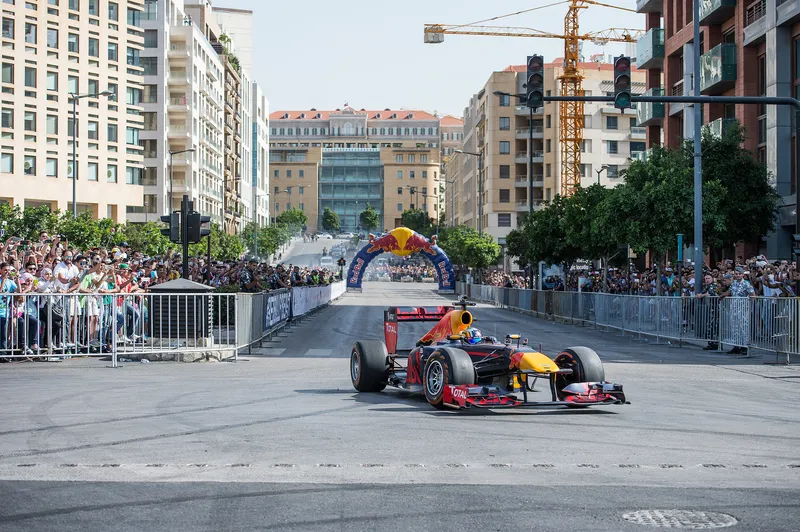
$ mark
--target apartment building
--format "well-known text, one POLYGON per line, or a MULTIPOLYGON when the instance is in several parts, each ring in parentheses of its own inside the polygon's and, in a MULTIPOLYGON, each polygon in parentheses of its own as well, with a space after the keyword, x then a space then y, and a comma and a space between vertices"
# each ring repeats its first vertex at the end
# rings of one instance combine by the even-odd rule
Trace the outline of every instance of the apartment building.
POLYGON ((72 210, 72 175, 77 176, 76 205, 79 212, 89 211, 96 218, 107 217, 122 223, 129 207, 142 205, 143 193, 141 183, 143 156, 138 136, 143 127, 142 109, 143 71, 140 61, 145 39, 141 23, 144 2, 131 0, 106 1, 92 0, 72 0, 28 2, 4 0, 2 4, 2 33, 0 37, 2 77, 0 81, 0 182, 3 186, 0 201, 22 208, 44 206, 54 209, 72 210), (72 100, 69 94, 81 94, 77 107, 76 169, 72 164, 72 100), (115 97, 93 96, 107 90, 113 91, 115 97))
POLYGON ((223 64, 200 28, 183 12, 181 2, 146 1, 142 23, 145 33, 145 48, 142 54, 145 78, 144 106, 145 129, 140 136, 145 158, 143 207, 130 209, 128 219, 133 222, 157 221, 160 215, 179 209, 184 193, 194 202, 194 208, 221 224, 223 220, 222 187, 223 149, 223 64))
MULTIPOLYGON (((691 95, 695 46, 699 46, 701 93, 705 95, 770 96, 798 96, 800 83, 800 3, 781 0, 763 0, 739 2, 732 0, 704 0, 700 6, 700 43, 693 43, 693 3, 685 0, 637 0, 637 12, 645 14, 647 33, 639 42, 637 54, 638 67, 647 69, 647 87, 651 94, 691 95)), ((703 104, 702 122, 719 135, 734 119, 744 126, 748 136, 743 145, 767 166, 777 190, 784 200, 779 212, 777 231, 767 238, 765 251, 769 257, 789 258, 791 254, 791 238, 796 222, 796 162, 793 157, 795 140, 792 125, 793 112, 786 108, 770 106, 722 104, 703 104)), ((651 104, 640 108, 639 122, 647 127, 648 143, 678 146, 684 138, 693 138, 694 112, 692 104, 651 104)), ((745 254, 757 251, 753 245, 745 254)))
POLYGON ((446 221, 451 224, 454 220, 453 196, 455 192, 447 193, 447 188, 455 186, 455 181, 448 174, 447 166, 451 158, 456 155, 455 150, 463 149, 464 129, 464 120, 450 115, 446 115, 440 119, 441 141, 441 167, 440 172, 441 178, 439 184, 439 192, 441 200, 441 215, 446 215, 446 221), (449 198, 450 204, 445 204, 446 195, 449 198))
POLYGON ((254 221, 260 226, 266 226, 270 223, 269 208, 269 197, 268 193, 269 187, 269 133, 268 127, 269 113, 269 102, 258 83, 253 82, 252 125, 252 192, 253 196, 252 203, 255 216, 254 221))
POLYGON ((270 113, 270 177, 272 218, 291 208, 299 208, 305 211, 309 219, 308 226, 312 231, 321 229, 321 214, 327 206, 338 214, 343 230, 355 231, 358 227, 358 216, 369 204, 378 212, 381 227, 390 229, 399 225, 402 212, 407 209, 422 208, 435 218, 440 208, 438 185, 440 169, 440 119, 430 113, 416 110, 359 110, 346 106, 335 110, 277 111, 270 113))
MULTIPOLYGON (((464 151, 481 153, 483 157, 454 153, 447 165, 448 181, 455 180, 454 186, 447 189, 454 195, 445 199, 446 206, 454 205, 455 224, 466 224, 491 234, 504 246, 506 235, 520 224, 531 208, 537 209, 561 191, 559 130, 560 121, 558 104, 549 103, 533 112, 511 96, 494 96, 495 91, 511 94, 524 94, 526 66, 508 66, 502 71, 492 73, 484 86, 471 99, 464 111, 464 151), (529 199, 530 171, 533 176, 533 193, 529 199), (531 152, 531 128, 533 135, 531 152)), ((645 150, 645 132, 637 127, 635 112, 627 109, 624 114, 609 104, 586 104, 584 111, 584 142, 582 150, 582 185, 587 186, 597 181, 597 170, 600 170, 600 183, 611 187, 619 182, 619 173, 629 164, 629 158, 645 150)), ((587 95, 613 93, 613 65, 600 62, 579 64, 584 76, 583 86, 587 95)), ((545 65, 545 93, 558 95, 562 61, 558 60, 545 65)), ((634 70, 632 74, 633 90, 640 93, 644 91, 644 72, 634 70)))

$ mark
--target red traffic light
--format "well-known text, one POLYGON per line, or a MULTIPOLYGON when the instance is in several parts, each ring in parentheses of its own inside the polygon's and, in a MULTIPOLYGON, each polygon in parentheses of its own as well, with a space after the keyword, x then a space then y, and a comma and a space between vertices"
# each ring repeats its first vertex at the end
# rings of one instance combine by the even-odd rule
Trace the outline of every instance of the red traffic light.
POLYGON ((630 70, 631 62, 629 57, 621 56, 616 59, 614 66, 614 70, 621 71, 625 72, 630 70))
POLYGON ((539 70, 543 68, 543 57, 535 55, 530 57, 528 64, 528 70, 539 70))

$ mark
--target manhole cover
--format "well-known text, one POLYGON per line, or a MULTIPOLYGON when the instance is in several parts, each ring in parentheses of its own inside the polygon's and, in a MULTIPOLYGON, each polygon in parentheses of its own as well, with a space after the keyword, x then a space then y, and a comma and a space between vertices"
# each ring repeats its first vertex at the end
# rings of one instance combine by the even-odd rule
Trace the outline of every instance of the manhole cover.
POLYGON ((637 524, 668 528, 698 529, 711 529, 729 527, 738 523, 737 519, 732 516, 720 513, 685 510, 641 510, 624 514, 623 519, 637 524))

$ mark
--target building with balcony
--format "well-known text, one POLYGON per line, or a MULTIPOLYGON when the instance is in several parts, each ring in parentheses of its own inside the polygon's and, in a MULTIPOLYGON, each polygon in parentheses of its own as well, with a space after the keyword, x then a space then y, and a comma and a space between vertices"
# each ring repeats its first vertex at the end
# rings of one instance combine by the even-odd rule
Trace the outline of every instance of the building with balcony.
POLYGON ((3 186, 0 201, 21 208, 46 206, 53 210, 72 210, 72 177, 77 176, 76 207, 79 212, 89 212, 96 218, 110 218, 115 222, 123 222, 129 209, 140 209, 143 203, 142 170, 144 156, 139 137, 142 127, 143 70, 141 60, 145 37, 142 28, 143 4, 141 0, 120 0, 113 3, 85 0, 54 2, 2 2, 2 57, 0 145, 0 181, 3 186), (72 165, 72 94, 95 95, 110 89, 115 95, 111 98, 101 96, 81 98, 77 107, 77 166, 72 165))
MULTIPOLYGON (((800 92, 800 71, 795 67, 800 59, 800 1, 762 0, 738 2, 734 0, 701 0, 699 21, 701 25, 700 43, 693 43, 693 3, 674 0, 637 0, 637 11, 645 15, 648 32, 639 43, 639 66, 647 69, 647 87, 650 94, 682 95, 691 94, 694 50, 697 45, 701 56, 699 76, 702 94, 738 96, 797 96, 800 92), (663 32, 663 58, 659 64, 654 58, 653 36, 658 32, 663 32)), ((778 230, 764 242, 750 243, 737 253, 748 255, 762 251, 772 258, 788 259, 791 255, 791 237, 796 221, 796 168, 794 158, 794 134, 792 130, 792 110, 773 106, 722 104, 703 104, 702 121, 717 135, 735 121, 744 126, 747 137, 743 145, 766 165, 777 191, 784 198, 778 217, 778 230)), ((663 143, 674 148, 694 134, 694 109, 692 105, 676 104, 647 104, 639 108, 639 124, 647 127, 648 145, 663 143)))
POLYGON ((271 215, 273 219, 290 208, 299 208, 307 214, 309 231, 322 231, 321 214, 326 207, 338 214, 342 231, 356 231, 359 227, 358 216, 369 204, 379 213, 380 229, 399 227, 402 212, 409 209, 423 209, 434 219, 444 209, 439 193, 441 148, 440 119, 424 111, 412 110, 359 110, 346 106, 332 111, 275 111, 270 114, 270 177, 271 215))
MULTIPOLYGON (((531 208, 538 209, 560 192, 561 174, 559 135, 559 105, 550 102, 533 112, 514 97, 493 95, 495 91, 513 94, 524 94, 526 66, 519 64, 491 74, 485 84, 471 99, 464 112, 464 151, 482 154, 483 194, 478 196, 478 157, 458 154, 448 162, 448 180, 456 180, 455 186, 447 189, 453 194, 444 201, 448 207, 454 206, 456 224, 462 223, 478 228, 479 201, 483 206, 481 228, 496 237, 501 246, 505 246, 505 237, 513 229, 518 227, 531 208)), ((620 182, 619 173, 627 166, 631 155, 645 150, 644 132, 637 126, 636 109, 626 110, 624 114, 610 104, 586 104, 584 112, 584 143, 582 153, 582 185, 587 186, 597 181, 595 170, 608 166, 601 174, 601 184, 613 186, 620 182)), ((586 95, 613 94, 613 65, 593 62, 580 64, 586 95)), ((545 95, 558 95, 562 61, 558 59, 545 66, 545 95)), ((644 91, 644 72, 635 68, 632 72, 633 91, 639 93, 644 91)), ((510 259, 503 256, 504 267, 511 267, 510 259)))
POLYGON ((142 23, 145 36, 145 48, 141 55, 145 70, 144 113, 145 127, 140 140, 144 148, 145 166, 143 177, 144 191, 144 209, 129 212, 128 219, 135 222, 157 221, 160 215, 179 209, 183 195, 188 195, 196 210, 211 217, 217 223, 223 223, 222 183, 223 173, 223 63, 201 29, 181 10, 182 6, 160 0, 147 1, 142 23), (191 149, 195 152, 176 153, 191 149))

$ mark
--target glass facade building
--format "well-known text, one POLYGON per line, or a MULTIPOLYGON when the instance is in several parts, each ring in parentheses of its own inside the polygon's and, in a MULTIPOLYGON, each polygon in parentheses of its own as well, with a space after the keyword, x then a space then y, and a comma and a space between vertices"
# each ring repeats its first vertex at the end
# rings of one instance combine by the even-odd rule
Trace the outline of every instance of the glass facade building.
POLYGON ((320 218, 326 207, 338 214, 342 231, 355 232, 358 228, 358 217, 369 203, 378 214, 380 229, 384 226, 383 197, 383 167, 380 156, 380 149, 364 148, 334 148, 322 150, 322 163, 319 168, 319 203, 318 210, 320 218))

